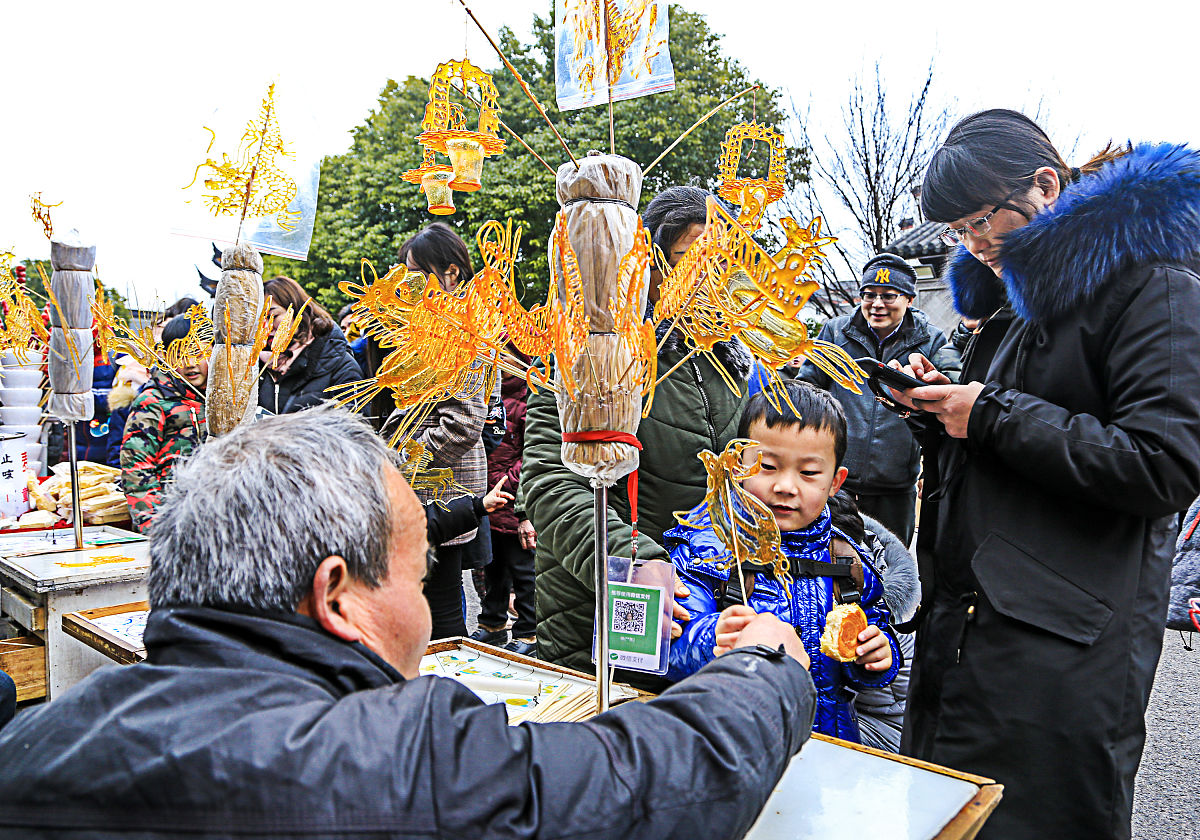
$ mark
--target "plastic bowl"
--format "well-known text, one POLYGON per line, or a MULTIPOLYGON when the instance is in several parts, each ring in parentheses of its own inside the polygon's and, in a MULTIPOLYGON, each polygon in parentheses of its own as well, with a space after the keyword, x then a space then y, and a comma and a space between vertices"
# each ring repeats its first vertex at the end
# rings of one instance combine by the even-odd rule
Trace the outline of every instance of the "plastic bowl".
POLYGON ((37 406, 4 405, 0 407, 0 421, 5 425, 37 425, 42 417, 42 409, 37 406))
POLYGON ((22 406, 37 407, 44 393, 38 388, 17 388, 0 388, 0 406, 22 406))
POLYGON ((41 461, 45 448, 45 444, 37 443, 32 443, 26 446, 26 452, 27 460, 31 462, 36 461, 41 461))
POLYGON ((43 473, 43 465, 41 461, 28 461, 27 469, 36 476, 40 477, 43 473))
POLYGON ((0 372, 0 380, 6 389, 30 389, 39 390, 44 375, 40 369, 15 367, 4 367, 0 372))
POLYGON ((44 351, 36 350, 30 350, 26 351, 24 360, 19 359, 15 353, 11 350, 5 352, 2 357, 3 364, 5 368, 14 367, 38 367, 45 362, 45 355, 44 351))
POLYGON ((42 427, 39 425, 5 425, 0 427, 0 432, 7 433, 23 433, 25 437, 26 446, 32 445, 41 442, 42 427))

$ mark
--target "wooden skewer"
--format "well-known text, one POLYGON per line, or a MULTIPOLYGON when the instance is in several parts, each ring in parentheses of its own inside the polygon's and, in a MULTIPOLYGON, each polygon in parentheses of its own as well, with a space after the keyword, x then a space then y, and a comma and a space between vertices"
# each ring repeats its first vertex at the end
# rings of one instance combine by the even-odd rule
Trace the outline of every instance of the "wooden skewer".
POLYGON ((552 131, 576 168, 580 168, 578 162, 570 150, 565 141, 546 113, 543 107, 529 89, 527 84, 496 43, 492 37, 477 19, 464 0, 459 0, 465 11, 491 45, 506 67, 518 82, 525 93, 552 131))
POLYGON ((644 168, 642 174, 644 176, 688 136, 721 109, 730 103, 752 91, 759 89, 761 85, 755 84, 722 102, 702 117, 661 153, 654 161, 644 168))

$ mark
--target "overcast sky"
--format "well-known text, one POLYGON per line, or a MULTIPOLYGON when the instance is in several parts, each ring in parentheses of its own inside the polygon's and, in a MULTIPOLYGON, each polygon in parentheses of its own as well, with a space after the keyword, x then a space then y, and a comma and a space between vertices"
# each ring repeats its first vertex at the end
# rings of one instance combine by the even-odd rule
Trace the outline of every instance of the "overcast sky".
MULTIPOLYGON (((387 79, 429 74, 440 60, 461 56, 465 40, 470 58, 486 68, 495 62, 489 46, 472 28, 468 33, 458 0, 343 1, 325 4, 214 0, 204 3, 39 1, 5 5, 7 44, 0 98, 8 119, 0 144, 6 172, 0 182, 0 249, 13 247, 20 258, 48 258, 48 245, 29 213, 29 193, 64 203, 53 211, 56 230, 76 227, 97 246, 101 278, 143 306, 168 303, 184 293, 197 291, 193 262, 215 275, 207 243, 169 234, 187 184, 209 138, 201 128, 221 104, 258 96, 273 79, 295 109, 313 147, 331 155, 347 149, 350 130, 367 116, 387 79)), ((1034 111, 1041 102, 1051 136, 1065 146, 1080 137, 1078 158, 1111 139, 1190 141, 1197 137, 1200 114, 1191 96, 1196 37, 1182 3, 1143 2, 1109 15, 1095 2, 911 2, 799 3, 794 0, 682 0, 683 6, 706 15, 712 28, 724 36, 725 51, 811 112, 817 131, 837 129, 850 81, 879 62, 891 90, 906 97, 918 86, 931 59, 936 63, 938 98, 961 114, 996 105, 1034 111)), ((506 24, 525 37, 535 13, 547 14, 550 0, 467 0, 479 19, 493 32, 506 24)), ((234 150, 236 138, 212 151, 234 150)), ((677 75, 698 72, 676 65, 677 75)))

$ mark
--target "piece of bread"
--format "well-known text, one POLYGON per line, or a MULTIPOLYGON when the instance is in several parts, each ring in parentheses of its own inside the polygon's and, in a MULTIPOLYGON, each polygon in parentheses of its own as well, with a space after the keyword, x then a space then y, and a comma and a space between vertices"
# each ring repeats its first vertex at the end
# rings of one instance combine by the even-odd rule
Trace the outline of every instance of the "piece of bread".
POLYGON ((828 613, 825 629, 821 639, 820 650, 822 654, 839 662, 851 662, 857 659, 858 635, 867 628, 868 624, 866 615, 858 604, 838 604, 828 613))
POLYGON ((36 510, 24 514, 16 521, 19 528, 42 527, 48 527, 54 525, 58 520, 58 516, 51 512, 40 510, 36 510))

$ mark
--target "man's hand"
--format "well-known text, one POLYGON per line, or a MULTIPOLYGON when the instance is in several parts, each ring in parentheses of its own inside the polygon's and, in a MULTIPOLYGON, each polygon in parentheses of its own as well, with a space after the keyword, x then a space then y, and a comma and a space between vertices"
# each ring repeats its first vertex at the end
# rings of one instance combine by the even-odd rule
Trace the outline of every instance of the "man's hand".
POLYGON ((983 387, 983 383, 973 382, 965 385, 937 385, 921 388, 910 389, 904 393, 915 403, 917 408, 934 415, 942 422, 948 435, 954 438, 966 439, 971 411, 983 387))
POLYGON ((503 476, 497 483, 483 498, 483 506, 488 513, 494 512, 513 500, 514 496, 502 489, 507 480, 507 476, 503 476))
POLYGON ((691 615, 680 603, 678 599, 688 597, 691 593, 676 574, 674 581, 674 598, 672 607, 671 640, 678 639, 682 633, 681 622, 690 621, 691 615))
POLYGON ((526 549, 531 551, 536 549, 536 531, 530 520, 521 520, 518 524, 517 534, 521 548, 526 549))
POLYGON ((867 670, 884 672, 891 668, 892 662, 891 646, 887 637, 877 625, 870 625, 857 636, 860 643, 856 651, 858 655, 854 662, 867 670))
POLYGON ((736 647, 754 646, 760 643, 772 648, 777 648, 782 645, 786 653, 796 660, 807 670, 810 666, 810 659, 793 627, 781 621, 778 617, 771 614, 761 614, 751 620, 738 634, 736 647))

